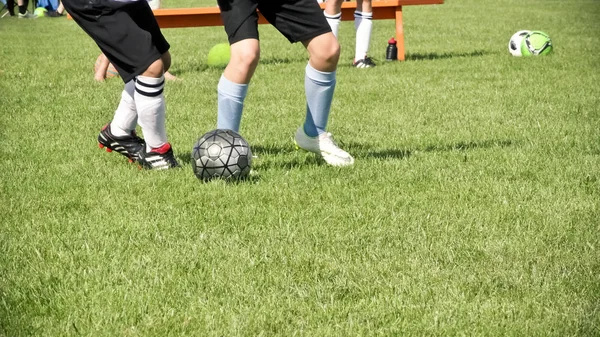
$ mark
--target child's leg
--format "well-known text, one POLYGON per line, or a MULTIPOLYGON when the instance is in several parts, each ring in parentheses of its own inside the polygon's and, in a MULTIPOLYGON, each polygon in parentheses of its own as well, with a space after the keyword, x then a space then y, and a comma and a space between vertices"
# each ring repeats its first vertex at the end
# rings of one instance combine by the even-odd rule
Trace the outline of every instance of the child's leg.
POLYGON ((107 57, 106 57, 102 52, 96 62, 94 78, 97 81, 104 81, 106 77, 106 73, 109 65, 110 63, 107 57))
POLYGON ((18 0, 17 2, 19 9, 19 13, 23 15, 27 13, 27 9, 29 2, 29 0, 18 0))
POLYGON ((146 150, 149 152, 155 149, 159 148, 168 143, 166 131, 166 107, 163 90, 164 90, 164 64, 163 59, 158 59, 144 72, 140 75, 136 77, 134 99, 138 116, 138 123, 142 129, 143 135, 146 142, 146 150))
POLYGON ((8 11, 10 16, 14 16, 15 14, 14 9, 15 5, 14 0, 7 0, 6 4, 7 8, 8 11))
POLYGON ((294 140, 297 146, 305 150, 320 154, 327 163, 334 166, 345 166, 352 165, 354 160, 350 154, 342 149, 334 142, 330 133, 326 131, 331 105, 336 83, 336 69, 339 58, 340 48, 334 35, 330 33, 324 33, 308 41, 302 41, 309 51, 310 57, 305 73, 305 86, 307 106, 306 116, 304 125, 296 131, 294 140))
POLYGON ((355 19, 356 38, 355 55, 355 61, 364 59, 367 55, 369 48, 372 29, 372 7, 371 0, 357 0, 357 8, 354 15, 355 19))
POLYGON ((338 37, 339 26, 341 21, 341 5, 344 0, 327 0, 325 9, 324 14, 331 29, 336 38, 338 37))
POLYGON ((217 128, 222 129, 229 129, 238 132, 240 127, 244 101, 247 93, 249 83, 258 64, 260 53, 260 45, 257 39, 250 38, 236 42, 231 45, 231 58, 218 84, 218 105, 217 128))
POLYGON ((336 73, 337 63, 339 59, 340 48, 333 34, 326 33, 316 37, 311 40, 304 43, 308 50, 310 55, 309 63, 306 67, 305 80, 305 89, 307 104, 306 116, 304 126, 304 130, 307 135, 311 137, 315 137, 325 132, 329 115, 336 82, 336 73))

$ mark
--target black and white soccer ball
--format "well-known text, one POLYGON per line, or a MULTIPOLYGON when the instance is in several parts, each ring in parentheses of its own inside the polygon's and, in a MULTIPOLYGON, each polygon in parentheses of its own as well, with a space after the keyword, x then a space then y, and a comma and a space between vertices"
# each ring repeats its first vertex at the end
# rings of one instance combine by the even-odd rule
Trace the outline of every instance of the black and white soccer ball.
POLYGON ((250 173, 252 161, 252 153, 248 142, 239 134, 231 130, 219 129, 215 129, 201 136, 194 145, 192 151, 192 163, 194 174, 201 180, 210 180, 215 178, 219 178, 228 180, 235 179, 241 179, 247 177, 250 173))
POLYGON ((508 45, 508 49, 511 55, 518 57, 522 56, 521 49, 521 44, 523 40, 531 31, 529 30, 520 30, 513 34, 510 39, 508 45))

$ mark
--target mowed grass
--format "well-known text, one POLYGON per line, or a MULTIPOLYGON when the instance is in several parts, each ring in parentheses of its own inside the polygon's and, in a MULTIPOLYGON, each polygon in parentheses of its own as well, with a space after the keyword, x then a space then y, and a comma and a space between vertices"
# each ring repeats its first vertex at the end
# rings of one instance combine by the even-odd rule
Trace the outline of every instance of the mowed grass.
MULTIPOLYGON (((216 124, 216 86, 222 70, 205 66, 209 47, 227 40, 221 27, 164 30, 174 59, 171 71, 182 79, 166 84, 168 134, 183 168, 166 172, 142 172, 119 156, 98 150, 96 139, 99 128, 111 119, 123 85, 118 78, 96 84, 91 71, 99 49, 70 19, 0 20, 0 286, 0 336, 420 336, 425 335, 600 336, 600 2, 591 0, 447 0, 445 5, 406 7, 404 15, 408 60, 402 63, 384 61, 384 50, 395 29, 392 21, 375 21, 371 49, 379 63, 375 69, 359 70, 350 67, 354 46, 353 22, 343 22, 340 32, 342 53, 329 129, 356 160, 353 168, 338 169, 326 166, 312 155, 294 150, 291 137, 304 116, 303 78, 307 55, 301 45, 291 45, 270 26, 260 26, 263 58, 249 89, 241 132, 256 153, 253 178, 242 183, 200 182, 193 175, 189 158, 193 142, 216 124), (540 29, 552 36, 556 51, 546 58, 512 58, 507 51, 508 38, 519 29, 540 29)), ((214 2, 165 1, 165 7, 214 6, 214 2)))

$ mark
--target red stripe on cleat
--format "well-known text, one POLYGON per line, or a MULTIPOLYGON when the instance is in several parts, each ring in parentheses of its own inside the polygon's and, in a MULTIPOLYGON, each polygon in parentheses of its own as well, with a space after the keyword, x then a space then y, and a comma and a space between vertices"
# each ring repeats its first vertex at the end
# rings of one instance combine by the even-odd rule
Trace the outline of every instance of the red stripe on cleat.
POLYGON ((104 148, 104 145, 100 143, 98 143, 98 145, 100 149, 104 148))
POLYGON ((107 147, 106 148, 106 152, 110 152, 109 153, 113 151, 113 150, 107 147))
POLYGON ((134 163, 134 160, 130 158, 128 158, 128 162, 130 163, 134 163))

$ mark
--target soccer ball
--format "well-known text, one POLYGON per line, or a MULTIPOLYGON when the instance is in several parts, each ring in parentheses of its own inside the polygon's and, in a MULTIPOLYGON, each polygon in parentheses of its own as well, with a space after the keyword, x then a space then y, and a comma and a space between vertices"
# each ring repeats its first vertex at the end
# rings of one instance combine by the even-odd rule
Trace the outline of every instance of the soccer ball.
POLYGON ((553 49, 552 42, 549 36, 545 33, 541 31, 532 31, 524 37, 521 43, 521 52, 523 56, 529 56, 546 55, 550 53, 553 49))
POLYGON ((521 49, 521 43, 524 37, 532 31, 526 30, 521 30, 512 35, 512 36, 509 41, 508 45, 508 49, 511 55, 517 57, 518 57, 522 56, 521 49))
POLYGON ((241 135, 231 130, 217 129, 208 132, 200 137, 194 145, 192 151, 192 164, 194 173, 196 177, 202 180, 210 180, 214 178, 231 179, 239 179, 247 177, 251 169, 252 155, 250 147, 246 140, 241 135))

